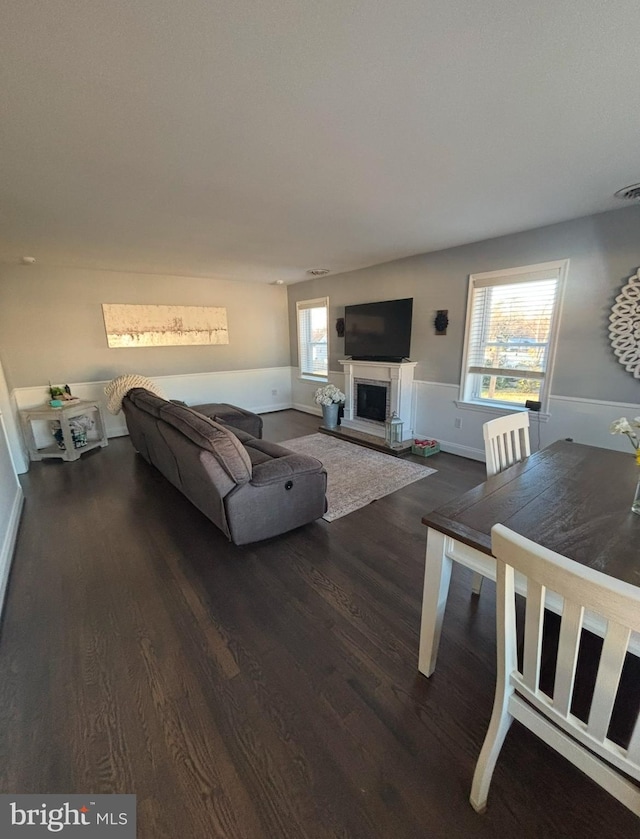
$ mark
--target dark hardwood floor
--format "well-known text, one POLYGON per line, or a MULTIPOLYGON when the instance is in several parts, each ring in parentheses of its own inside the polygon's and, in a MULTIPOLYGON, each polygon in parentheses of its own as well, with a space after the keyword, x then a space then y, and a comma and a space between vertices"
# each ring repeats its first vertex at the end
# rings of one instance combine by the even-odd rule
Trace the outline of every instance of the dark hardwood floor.
MULTIPOLYGON (((631 837, 640 835, 640 823, 626 809, 515 723, 499 759, 485 815, 475 815, 468 802, 472 774, 491 712, 495 675, 493 586, 485 582, 480 600, 470 597, 470 573, 455 570, 436 674, 428 681, 416 671, 425 532, 420 516, 484 479, 484 465, 441 453, 429 459, 438 472, 329 525, 322 520, 281 537, 241 548, 235 547, 163 478, 135 454, 128 438, 120 438, 72 463, 35 463, 23 480, 26 500, 0 637, 0 792, 135 793, 138 798, 138 836, 142 839, 262 839, 512 837, 631 837)), ((265 416, 265 437, 275 441, 315 432, 319 419, 292 410, 265 416)))

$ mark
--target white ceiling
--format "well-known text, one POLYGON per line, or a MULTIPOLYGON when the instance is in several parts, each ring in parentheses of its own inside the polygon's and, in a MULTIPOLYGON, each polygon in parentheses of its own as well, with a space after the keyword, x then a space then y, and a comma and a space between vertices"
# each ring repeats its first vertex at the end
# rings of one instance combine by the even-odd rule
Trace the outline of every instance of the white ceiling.
POLYGON ((0 38, 0 261, 16 261, 26 253, 43 263, 271 282, 303 280, 306 268, 327 267, 334 273, 623 206, 611 196, 616 189, 640 180, 640 2, 631 0, 215 0, 4 0, 0 38))

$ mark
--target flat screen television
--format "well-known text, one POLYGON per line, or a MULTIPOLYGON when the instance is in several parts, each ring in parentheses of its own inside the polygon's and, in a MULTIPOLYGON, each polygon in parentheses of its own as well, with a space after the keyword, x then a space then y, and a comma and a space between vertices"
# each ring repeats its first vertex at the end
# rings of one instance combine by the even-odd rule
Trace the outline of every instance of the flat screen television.
POLYGON ((399 362, 410 355, 413 298, 385 301, 345 306, 345 354, 356 360, 387 361, 399 362))

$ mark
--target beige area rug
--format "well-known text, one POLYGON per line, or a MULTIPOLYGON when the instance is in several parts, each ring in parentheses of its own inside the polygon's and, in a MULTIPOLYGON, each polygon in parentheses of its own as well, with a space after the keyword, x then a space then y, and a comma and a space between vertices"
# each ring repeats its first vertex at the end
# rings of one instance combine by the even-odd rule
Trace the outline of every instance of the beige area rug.
POLYGON ((330 522, 354 511, 407 485, 433 474, 436 470, 427 466, 363 447, 320 433, 286 441, 281 445, 295 452, 315 457, 323 463, 328 475, 327 495, 328 509, 323 518, 330 522))

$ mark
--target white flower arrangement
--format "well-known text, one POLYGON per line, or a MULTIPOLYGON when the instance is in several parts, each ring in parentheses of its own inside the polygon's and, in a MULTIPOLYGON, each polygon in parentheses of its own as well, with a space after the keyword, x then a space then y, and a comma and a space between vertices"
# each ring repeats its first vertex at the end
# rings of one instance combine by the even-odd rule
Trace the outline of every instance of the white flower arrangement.
POLYGON ((640 466, 640 440, 638 434, 638 430, 640 430, 640 417, 637 417, 630 421, 626 417, 622 417, 610 423, 610 434, 623 434, 628 437, 635 451, 636 461, 640 466))
POLYGON ((327 406, 333 403, 339 403, 344 402, 346 398, 344 393, 338 389, 335 385, 329 384, 318 388, 315 392, 314 399, 317 404, 327 406))

